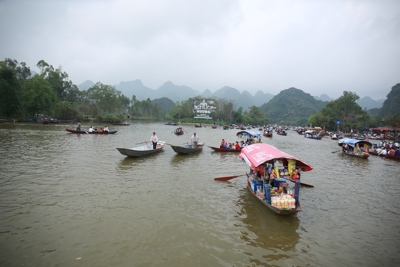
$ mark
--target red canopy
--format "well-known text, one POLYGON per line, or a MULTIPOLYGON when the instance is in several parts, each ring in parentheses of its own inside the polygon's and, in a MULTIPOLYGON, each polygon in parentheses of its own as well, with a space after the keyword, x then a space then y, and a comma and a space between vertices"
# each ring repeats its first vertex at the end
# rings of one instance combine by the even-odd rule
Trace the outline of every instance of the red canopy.
POLYGON ((261 143, 257 143, 243 148, 242 147, 241 152, 239 157, 243 159, 249 166, 254 168, 266 162, 273 160, 286 160, 291 159, 296 161, 296 167, 302 168, 302 171, 310 171, 313 169, 310 165, 299 159, 280 150, 273 146, 267 144, 261 143))

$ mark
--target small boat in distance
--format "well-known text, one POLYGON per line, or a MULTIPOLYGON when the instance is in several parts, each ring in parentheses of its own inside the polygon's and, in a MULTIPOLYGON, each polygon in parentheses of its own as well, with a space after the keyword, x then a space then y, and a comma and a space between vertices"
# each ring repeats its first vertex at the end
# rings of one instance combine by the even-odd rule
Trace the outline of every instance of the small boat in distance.
POLYGON ((151 142, 142 145, 130 148, 116 148, 121 154, 130 157, 142 157, 161 152, 163 150, 165 143, 165 141, 158 141, 156 148, 157 149, 153 149, 152 144, 151 142))
POLYGON ((198 143, 197 147, 190 144, 188 144, 181 146, 177 146, 169 144, 174 151, 179 154, 192 154, 196 153, 201 152, 204 145, 204 143, 198 143))
POLYGON ((182 127, 178 127, 178 128, 174 130, 174 134, 177 135, 183 135, 184 133, 184 129, 183 131, 182 127))
POLYGON ((130 124, 126 122, 122 123, 112 123, 113 125, 124 126, 129 126, 130 124))
POLYGON ((86 131, 84 130, 78 131, 70 129, 67 129, 65 130, 71 133, 78 134, 104 134, 102 135, 107 134, 105 135, 109 134, 113 134, 117 133, 117 130, 111 130, 107 132, 99 132, 101 131, 93 132, 86 131))
POLYGON ((174 126, 179 125, 175 122, 168 122, 166 123, 165 124, 165 125, 169 125, 174 126))

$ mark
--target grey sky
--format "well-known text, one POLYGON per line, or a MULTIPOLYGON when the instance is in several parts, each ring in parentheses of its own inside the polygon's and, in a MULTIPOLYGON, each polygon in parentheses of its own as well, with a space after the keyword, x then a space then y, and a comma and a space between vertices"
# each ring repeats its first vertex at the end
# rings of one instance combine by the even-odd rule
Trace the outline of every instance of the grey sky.
POLYGON ((8 58, 27 63, 31 70, 38 71, 35 64, 42 59, 55 67, 61 66, 76 85, 88 80, 114 85, 122 81, 141 80, 145 86, 156 89, 168 80, 177 85, 185 85, 202 92, 207 88, 213 92, 224 86, 231 86, 241 91, 246 90, 253 94, 258 90, 274 94, 293 86, 313 95, 326 94, 331 97, 340 97, 345 90, 357 93, 360 97, 369 96, 375 99, 385 98, 393 86, 400 82, 400 1, 396 0, 325 0, 241 0, 148 0, 144 1, 130 0, 54 0, 42 1, 0 0, 0 59, 8 58))

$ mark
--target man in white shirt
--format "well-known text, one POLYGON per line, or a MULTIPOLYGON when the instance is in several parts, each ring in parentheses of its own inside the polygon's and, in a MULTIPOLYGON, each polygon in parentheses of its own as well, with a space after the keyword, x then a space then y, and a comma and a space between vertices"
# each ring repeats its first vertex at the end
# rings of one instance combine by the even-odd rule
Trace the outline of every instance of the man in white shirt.
POLYGON ((157 137, 155 132, 153 132, 153 134, 150 139, 150 140, 153 144, 153 149, 156 149, 157 144, 158 140, 158 137, 157 137))
POLYGON ((193 147, 196 147, 198 144, 199 138, 196 134, 195 132, 191 138, 192 143, 193 147))

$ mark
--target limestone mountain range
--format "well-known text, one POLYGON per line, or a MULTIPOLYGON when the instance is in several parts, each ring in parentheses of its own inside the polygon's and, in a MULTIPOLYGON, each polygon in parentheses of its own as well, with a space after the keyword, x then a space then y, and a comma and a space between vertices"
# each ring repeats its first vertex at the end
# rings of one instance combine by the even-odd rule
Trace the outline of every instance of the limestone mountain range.
MULTIPOLYGON (((271 94, 258 91, 254 96, 245 90, 241 92, 237 89, 227 86, 221 88, 213 93, 207 89, 202 92, 195 90, 190 87, 182 85, 176 85, 169 81, 165 83, 155 90, 142 84, 141 80, 138 79, 133 81, 121 82, 117 85, 114 85, 117 90, 130 99, 135 95, 137 100, 141 101, 149 98, 152 100, 164 97, 168 98, 175 102, 178 101, 183 101, 196 96, 202 96, 206 98, 211 97, 221 98, 233 101, 235 108, 241 107, 245 110, 254 105, 259 107, 268 102, 275 96, 271 94)), ((364 109, 381 108, 385 99, 375 100, 369 97, 364 97, 355 101, 364 109)), ((92 81, 88 80, 77 86, 81 90, 86 90, 95 84, 92 81)), ((313 96, 316 100, 328 101, 335 100, 324 94, 317 96, 313 96)))

